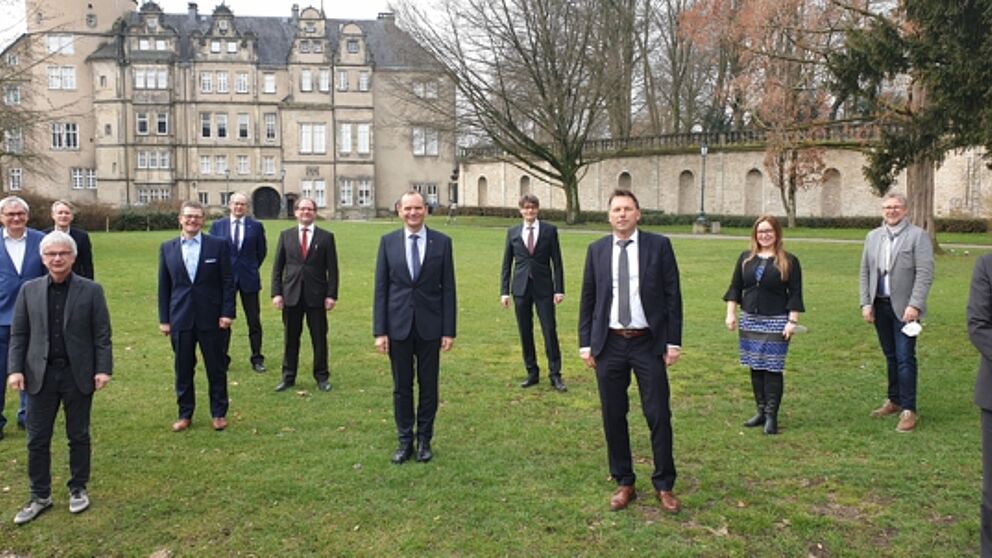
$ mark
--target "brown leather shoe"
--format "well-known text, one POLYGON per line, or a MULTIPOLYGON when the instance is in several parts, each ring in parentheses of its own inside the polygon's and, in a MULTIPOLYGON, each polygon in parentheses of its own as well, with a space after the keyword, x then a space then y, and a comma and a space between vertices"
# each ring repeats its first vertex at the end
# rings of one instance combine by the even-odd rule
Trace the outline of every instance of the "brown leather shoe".
POLYGON ((173 432, 181 432, 187 430, 191 425, 191 419, 185 418, 181 418, 174 423, 171 428, 173 432))
POLYGON ((212 419, 212 423, 213 429, 217 431, 221 431, 225 429, 229 425, 225 417, 217 417, 212 419))
POLYGON ((900 416, 900 419, 896 428, 897 432, 904 433, 912 432, 915 428, 918 418, 915 412, 908 410, 903 410, 900 416))
POLYGON ((611 511, 618 511, 626 508, 631 501, 635 500, 637 496, 635 487, 632 485, 620 485, 610 498, 610 507, 611 511))
POLYGON ((869 414, 873 417, 883 417, 898 414, 902 411, 901 407, 890 400, 886 399, 883 405, 877 409, 874 410, 869 414))
POLYGON ((680 511, 680 502, 672 491, 657 491, 657 497, 663 510, 664 511, 670 513, 676 513, 680 511))

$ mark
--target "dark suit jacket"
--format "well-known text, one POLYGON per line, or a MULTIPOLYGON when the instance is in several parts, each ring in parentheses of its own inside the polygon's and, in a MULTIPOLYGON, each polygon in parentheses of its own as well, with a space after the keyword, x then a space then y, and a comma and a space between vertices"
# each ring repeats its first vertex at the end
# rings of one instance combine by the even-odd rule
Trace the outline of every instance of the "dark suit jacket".
MULTIPOLYGON (((652 335, 654 352, 659 355, 664 355, 668 345, 681 345, 683 315, 678 268, 670 240, 665 236, 638 230, 638 248, 641 303, 652 335)), ((612 234, 591 244, 587 251, 580 304, 579 327, 579 347, 590 347, 593 357, 598 356, 605 345, 608 333, 612 295, 612 247, 614 238, 612 234)))
POLYGON ((790 263, 788 281, 783 281, 779 269, 771 258, 767 263, 760 282, 756 280, 755 272, 761 260, 757 256, 748 260, 752 253, 748 249, 740 255, 735 266, 730 286, 724 297, 725 301, 738 302, 746 313, 767 316, 773 316, 785 314, 791 311, 804 312, 801 269, 798 258, 791 254, 785 253, 790 263))
POLYGON ((977 260, 975 266, 970 286, 970 292, 967 307, 967 322, 969 337, 972 343, 978 350, 981 356, 980 366, 978 371, 975 392, 975 403, 983 409, 992 411, 992 254, 986 254, 977 260))
POLYGON ((231 229, 231 222, 229 217, 216 220, 211 226, 209 235, 225 239, 232 246, 230 250, 235 286, 238 291, 252 293, 261 291, 261 283, 259 270, 267 254, 267 246, 264 225, 260 222, 247 216, 243 218, 241 247, 239 251, 233 244, 233 237, 231 229))
POLYGON ((444 234, 425 228, 427 235, 423 263, 418 279, 413 282, 407 265, 405 228, 386 234, 381 238, 376 264, 373 318, 373 336, 386 335, 394 339, 402 340, 408 338, 415 322, 420 338, 427 340, 456 336, 456 290, 451 239, 444 234))
POLYGON ((539 221, 539 232, 533 256, 527 250, 524 225, 520 224, 508 229, 506 238, 501 275, 501 295, 522 296, 526 294, 528 279, 532 279, 533 294, 534 298, 547 298, 557 293, 565 294, 561 254, 557 228, 553 224, 539 221))
POLYGON ((40 254, 40 243, 43 238, 44 234, 36 230, 28 228, 26 232, 27 237, 25 253, 20 274, 19 275, 7 251, 5 244, 0 235, 0 326, 6 326, 12 323, 15 301, 22 284, 28 280, 43 276, 48 272, 42 262, 40 254))
MULTIPOLYGON (((64 339, 73 376, 80 393, 89 394, 94 391, 94 377, 97 373, 112 374, 111 322, 103 290, 100 285, 74 274, 70 279, 63 324, 64 339)), ((11 333, 8 363, 9 371, 24 373, 27 392, 37 394, 43 386, 49 348, 48 309, 48 294, 49 278, 48 275, 26 282, 17 297, 11 333)))
POLYGON ((302 299, 310 307, 323 307, 325 298, 338 299, 339 273, 337 259, 335 241, 332 233, 314 226, 306 259, 303 258, 299 240, 299 227, 295 226, 282 232, 279 238, 272 271, 271 290, 273 297, 282 296, 286 306, 297 306, 302 299))
POLYGON ((158 302, 159 306, 159 323, 169 323, 173 332, 195 329, 202 330, 217 330, 220 317, 235 318, 235 294, 228 242, 208 235, 202 235, 201 251, 195 281, 190 281, 182 256, 179 237, 164 242, 160 249, 158 302))
MULTIPOLYGON (((76 260, 72 268, 74 273, 83 277, 94 280, 94 269, 92 249, 90 238, 87 232, 76 227, 70 226, 68 233, 76 243, 77 247, 77 253, 76 260)), ((45 228, 44 235, 53 231, 54 227, 45 228)))

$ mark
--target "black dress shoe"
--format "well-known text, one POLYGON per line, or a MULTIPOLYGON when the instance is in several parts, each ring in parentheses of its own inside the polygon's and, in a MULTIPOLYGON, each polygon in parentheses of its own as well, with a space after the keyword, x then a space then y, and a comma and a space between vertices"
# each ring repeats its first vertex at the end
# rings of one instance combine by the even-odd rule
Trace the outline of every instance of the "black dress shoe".
POLYGON ((416 459, 418 462, 425 463, 431 460, 433 456, 430 443, 431 442, 423 441, 419 443, 416 459))
POLYGON ((539 384, 539 378, 535 376, 528 376, 520 385, 521 388, 526 388, 539 384))
POLYGON ((319 390, 324 392, 328 392, 332 390, 332 386, 330 382, 326 380, 321 380, 323 381, 318 381, 318 388, 319 390))
POLYGON ((396 450, 391 459, 391 463, 398 465, 408 460, 412 457, 413 453, 413 445, 412 444, 402 445, 396 450))
POLYGON ((256 373, 263 373, 267 370, 262 362, 256 362, 251 365, 256 373))
POLYGON ((550 377, 551 384, 556 391, 561 392, 566 392, 567 388, 563 381, 561 377, 557 375, 550 377))
POLYGON ((296 382, 281 381, 275 388, 275 392, 281 392, 294 386, 296 382))

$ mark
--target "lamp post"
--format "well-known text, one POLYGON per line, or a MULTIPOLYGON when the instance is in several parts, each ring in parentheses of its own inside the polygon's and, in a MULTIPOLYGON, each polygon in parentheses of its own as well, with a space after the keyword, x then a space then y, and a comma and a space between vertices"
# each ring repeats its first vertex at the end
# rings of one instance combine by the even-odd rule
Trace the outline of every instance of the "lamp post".
POLYGON ((707 221, 705 213, 705 200, 706 158, 708 151, 708 147, 704 140, 700 148, 701 160, 700 189, 700 206, 698 215, 696 221, 697 228, 700 229, 699 232, 706 232, 707 221))
POLYGON ((285 180, 286 172, 285 168, 281 168, 280 173, 280 193, 279 214, 279 218, 283 218, 284 215, 289 216, 286 213, 285 180))
POLYGON ((226 182, 225 189, 225 196, 224 205, 229 205, 230 201, 230 170, 226 167, 224 173, 226 182))

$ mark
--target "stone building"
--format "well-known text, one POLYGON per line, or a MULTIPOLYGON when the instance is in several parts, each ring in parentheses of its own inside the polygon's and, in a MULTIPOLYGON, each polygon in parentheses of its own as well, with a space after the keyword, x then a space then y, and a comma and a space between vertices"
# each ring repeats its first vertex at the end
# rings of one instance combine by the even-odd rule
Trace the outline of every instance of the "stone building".
POLYGON ((453 115, 454 89, 424 50, 396 25, 393 14, 383 12, 374 22, 327 19, 321 10, 293 5, 286 17, 239 16, 223 3, 206 16, 192 2, 185 14, 166 14, 151 0, 139 6, 135 0, 27 0, 28 31, 9 46, 0 59, 8 76, 18 74, 22 77, 5 81, 4 101, 43 112, 44 118, 26 130, 5 130, 6 146, 37 150, 46 158, 42 169, 22 166, 11 156, 0 159, 3 193, 21 190, 80 202, 130 206, 173 200, 197 199, 211 208, 224 207, 230 192, 248 191, 257 217, 268 218, 285 213, 299 195, 315 198, 323 218, 362 218, 390 209, 404 190, 420 189, 432 204, 448 204, 448 181, 455 159, 453 125, 425 107, 438 103, 453 115))

